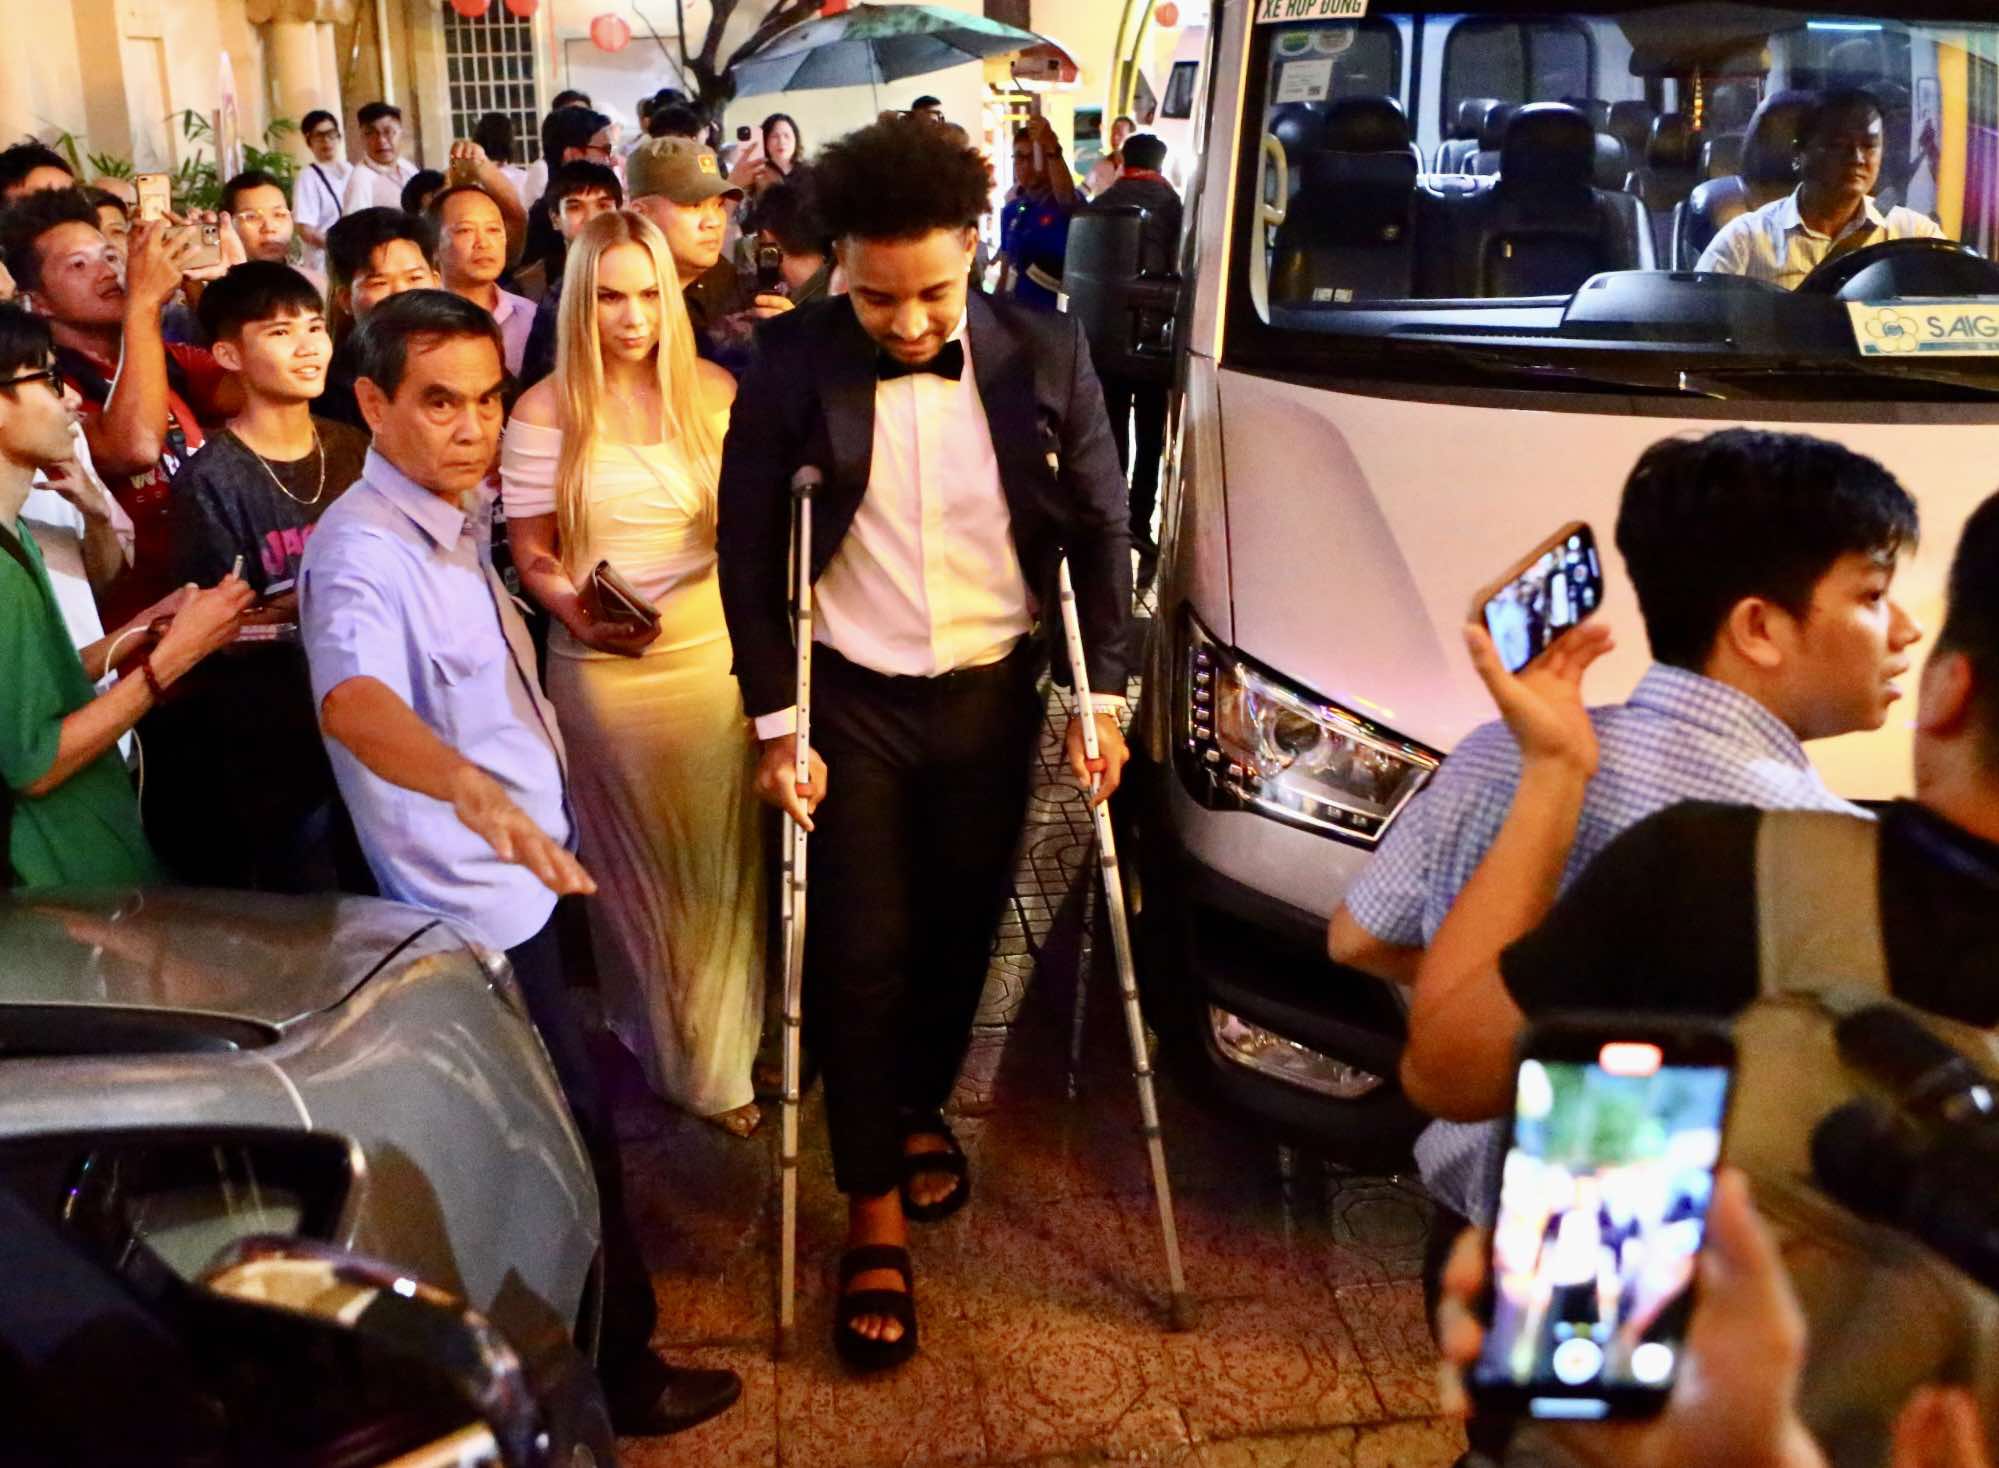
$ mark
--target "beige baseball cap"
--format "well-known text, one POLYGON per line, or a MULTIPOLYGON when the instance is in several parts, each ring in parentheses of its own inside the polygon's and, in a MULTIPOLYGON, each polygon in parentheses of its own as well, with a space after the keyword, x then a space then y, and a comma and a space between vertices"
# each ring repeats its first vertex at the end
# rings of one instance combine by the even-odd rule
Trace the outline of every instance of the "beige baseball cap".
POLYGON ((725 194, 741 198, 744 191, 729 182, 721 170, 715 150, 691 139, 677 137, 648 138, 636 147, 626 162, 627 197, 634 199, 651 195, 663 196, 677 205, 692 206, 725 194))

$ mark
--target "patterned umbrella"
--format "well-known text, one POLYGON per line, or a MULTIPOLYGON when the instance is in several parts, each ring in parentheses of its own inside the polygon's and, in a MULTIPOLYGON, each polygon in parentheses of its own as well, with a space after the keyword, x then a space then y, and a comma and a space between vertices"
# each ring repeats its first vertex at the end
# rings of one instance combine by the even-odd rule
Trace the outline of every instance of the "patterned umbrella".
POLYGON ((973 14, 924 5, 860 3, 842 13, 806 21, 781 34, 733 68, 736 96, 881 83, 937 71, 972 61, 1016 52, 1045 42, 1042 36, 973 14))

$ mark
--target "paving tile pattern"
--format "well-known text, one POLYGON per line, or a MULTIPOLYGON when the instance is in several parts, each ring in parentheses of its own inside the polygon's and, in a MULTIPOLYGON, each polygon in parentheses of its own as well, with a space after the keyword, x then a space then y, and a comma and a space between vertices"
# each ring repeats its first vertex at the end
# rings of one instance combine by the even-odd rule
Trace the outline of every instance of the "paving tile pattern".
POLYGON ((1053 697, 1015 888, 997 942, 973 1045, 951 1108, 976 1181, 972 1205, 948 1222, 915 1232, 921 1353, 889 1377, 853 1378, 831 1352, 831 1314, 845 1211, 833 1185, 818 1092, 807 1099, 800 1178, 800 1336, 796 1358, 772 1365, 776 1114, 757 1139, 740 1143, 655 1101, 611 1045, 605 1057, 615 1068, 631 1198, 662 1311, 658 1346, 677 1361, 731 1366, 745 1377, 744 1401, 718 1420, 677 1438, 627 1444, 631 1464, 736 1468, 858 1468, 910 1464, 1073 1464, 1132 1461, 1203 1468, 1445 1468, 1465 1450, 1459 1426, 1438 1416, 1434 1360, 1416 1282, 1429 1218, 1418 1191, 1396 1180, 1343 1176, 1197 1111, 1163 1084, 1160 1102, 1188 1278, 1200 1312, 1194 1332, 1166 1332, 1163 1255, 1108 947, 1088 942, 1086 912, 1096 875, 1089 817, 1060 762, 1064 711, 1053 697), (1070 1052, 1078 975, 1090 976, 1081 1070, 1072 1073, 1070 1052))

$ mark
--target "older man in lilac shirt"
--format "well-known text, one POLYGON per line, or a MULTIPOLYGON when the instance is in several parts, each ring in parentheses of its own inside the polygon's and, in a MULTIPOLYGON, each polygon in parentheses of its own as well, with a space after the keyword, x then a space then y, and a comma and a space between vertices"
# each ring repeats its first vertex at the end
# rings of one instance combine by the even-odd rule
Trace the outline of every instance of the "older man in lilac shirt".
POLYGON ((650 1354, 654 1296, 624 1208, 617 1140, 566 988, 551 916, 559 895, 595 890, 574 855, 563 748, 552 709, 540 690, 525 628, 491 565, 489 472, 499 443, 504 375, 500 333, 487 312, 451 293, 425 290, 400 294, 371 313, 357 336, 357 401, 375 437, 360 480, 323 517, 301 565, 301 616, 314 693, 334 770, 372 870, 384 894, 448 917, 477 941, 506 951, 594 1164, 603 1218, 604 1299, 600 1363, 614 1424, 622 1435, 662 1434, 692 1425, 731 1405, 741 1390, 733 1372, 670 1369, 650 1354))

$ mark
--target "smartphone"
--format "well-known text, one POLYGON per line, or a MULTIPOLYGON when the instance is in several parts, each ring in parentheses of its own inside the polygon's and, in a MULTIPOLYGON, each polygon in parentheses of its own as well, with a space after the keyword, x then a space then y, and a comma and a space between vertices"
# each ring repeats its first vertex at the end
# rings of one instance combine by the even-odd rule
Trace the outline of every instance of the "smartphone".
POLYGON ((451 187, 478 183, 478 171, 476 163, 469 158, 452 158, 448 165, 447 182, 451 187))
POLYGON ((781 268, 783 257, 782 250, 774 244, 763 244, 758 246, 756 253, 756 285, 759 293, 767 294, 778 292, 783 283, 781 268))
POLYGON ((735 136, 738 142, 748 142, 752 135, 752 129, 746 125, 741 125, 736 129, 735 136))
POLYGON ((134 176, 134 183, 137 194, 137 222, 159 221, 166 218, 171 208, 171 181, 169 175, 162 173, 141 173, 134 176))
POLYGON ((1565 1421, 1647 1417, 1660 1411, 1677 1377, 1732 1089, 1735 1049, 1726 1029, 1694 1020, 1580 1016, 1533 1026, 1521 1044, 1510 1133, 1502 1156, 1486 1305, 1487 1339, 1467 1383, 1481 1411, 1565 1421))
POLYGON ((219 265, 221 261, 219 224, 210 222, 186 226, 176 233, 183 233, 195 241, 195 247, 186 259, 183 268, 188 271, 219 265))
POLYGON ((1589 525, 1578 520, 1562 527, 1498 578, 1478 592, 1469 615, 1488 630, 1508 671, 1517 672, 1547 650, 1555 640, 1601 608, 1604 585, 1594 534, 1589 525))

